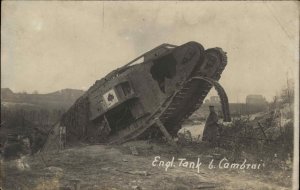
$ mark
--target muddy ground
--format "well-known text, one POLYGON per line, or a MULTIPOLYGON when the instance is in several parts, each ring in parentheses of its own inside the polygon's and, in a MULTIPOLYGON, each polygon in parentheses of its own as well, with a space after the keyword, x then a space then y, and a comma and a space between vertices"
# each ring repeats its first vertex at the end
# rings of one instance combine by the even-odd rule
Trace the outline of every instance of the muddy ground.
MULTIPOLYGON (((75 189, 76 184, 81 189, 109 190, 114 189, 183 189, 292 189, 292 184, 291 179, 292 171, 287 169, 272 169, 272 166, 266 165, 263 160, 259 160, 256 164, 261 164, 259 169, 226 169, 218 168, 219 161, 226 157, 230 162, 230 151, 226 151, 216 148, 211 148, 206 144, 201 143, 196 145, 174 148, 168 145, 156 142, 138 141, 134 141, 119 146, 101 145, 82 145, 57 152, 40 153, 33 156, 26 156, 21 159, 12 161, 2 161, 1 165, 2 169, 1 178, 2 187, 6 190, 11 189, 42 189, 75 189), (180 166, 179 158, 185 158, 189 161, 196 162, 199 157, 202 164, 199 169, 187 168, 180 166), (160 156, 160 160, 165 161, 170 161, 174 157, 174 167, 168 168, 156 165, 152 166, 155 156, 160 156), (213 158, 216 168, 209 169, 209 163, 213 158), (132 154, 138 152, 137 156, 132 154)), ((244 160, 240 160, 235 163, 240 163, 244 160)))

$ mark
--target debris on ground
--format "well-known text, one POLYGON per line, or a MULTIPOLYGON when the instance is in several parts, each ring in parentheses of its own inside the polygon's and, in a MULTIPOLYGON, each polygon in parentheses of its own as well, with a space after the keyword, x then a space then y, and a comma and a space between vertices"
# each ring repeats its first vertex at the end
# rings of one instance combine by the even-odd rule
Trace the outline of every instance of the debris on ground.
POLYGON ((132 155, 131 152, 125 152, 122 150, 129 150, 126 143, 124 146, 112 147, 108 145, 96 145, 70 148, 60 152, 50 152, 45 155, 45 160, 48 167, 44 168, 44 163, 40 157, 28 157, 28 163, 32 168, 29 170, 16 170, 13 166, 13 161, 8 161, 4 166, 3 171, 6 177, 3 185, 5 189, 42 189, 47 186, 56 188, 51 189, 74 189, 74 184, 72 180, 80 179, 80 189, 126 189, 131 190, 134 186, 144 189, 157 189, 157 184, 160 184, 160 189, 178 189, 180 186, 183 189, 206 189, 210 188, 215 189, 291 189, 291 177, 292 171, 279 169, 275 170, 246 171, 242 170, 214 170, 208 169, 209 161, 221 155, 229 159, 230 152, 219 148, 208 148, 201 144, 197 145, 202 148, 195 149, 195 147, 183 147, 180 153, 176 154, 170 153, 172 147, 162 144, 153 143, 154 150, 149 152, 147 142, 139 141, 132 141, 127 145, 139 147, 140 155, 132 155), (170 161, 174 155, 176 166, 178 166, 178 158, 185 158, 189 161, 197 161, 198 156, 201 160, 202 166, 199 171, 184 167, 173 167, 166 171, 164 167, 154 167, 152 164, 154 157, 159 155, 162 161, 170 161), (206 157, 209 152, 213 158, 206 157), (125 158, 128 162, 121 161, 125 158), (190 153, 190 157, 186 156, 190 153))
POLYGON ((138 152, 135 146, 131 146, 130 148, 132 155, 138 155, 138 152))

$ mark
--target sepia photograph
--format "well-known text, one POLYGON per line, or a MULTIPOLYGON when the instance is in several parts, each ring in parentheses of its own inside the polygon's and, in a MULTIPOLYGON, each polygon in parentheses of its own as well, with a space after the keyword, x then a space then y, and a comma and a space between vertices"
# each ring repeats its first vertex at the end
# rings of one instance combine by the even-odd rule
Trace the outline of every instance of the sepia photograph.
POLYGON ((0 190, 198 190, 286 190, 299 189, 299 1, 7 1, 1 2, 1 109, 0 142, 0 190))

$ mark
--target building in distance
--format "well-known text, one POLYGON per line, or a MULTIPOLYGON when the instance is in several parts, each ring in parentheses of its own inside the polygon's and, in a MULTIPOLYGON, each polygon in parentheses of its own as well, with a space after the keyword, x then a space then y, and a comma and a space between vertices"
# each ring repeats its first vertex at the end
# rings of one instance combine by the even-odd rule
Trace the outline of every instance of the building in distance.
POLYGON ((246 98, 246 104, 251 105, 263 105, 267 104, 267 102, 264 96, 260 95, 248 95, 246 98))

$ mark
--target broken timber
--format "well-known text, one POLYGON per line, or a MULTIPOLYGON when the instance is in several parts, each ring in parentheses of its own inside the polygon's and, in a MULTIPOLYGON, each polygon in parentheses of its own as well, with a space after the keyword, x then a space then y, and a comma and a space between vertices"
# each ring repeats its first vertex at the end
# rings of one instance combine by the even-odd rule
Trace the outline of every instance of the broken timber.
POLYGON ((170 135, 163 124, 158 117, 157 119, 156 117, 155 122, 156 126, 157 126, 166 138, 169 144, 175 147, 177 147, 177 146, 171 135, 170 135))

